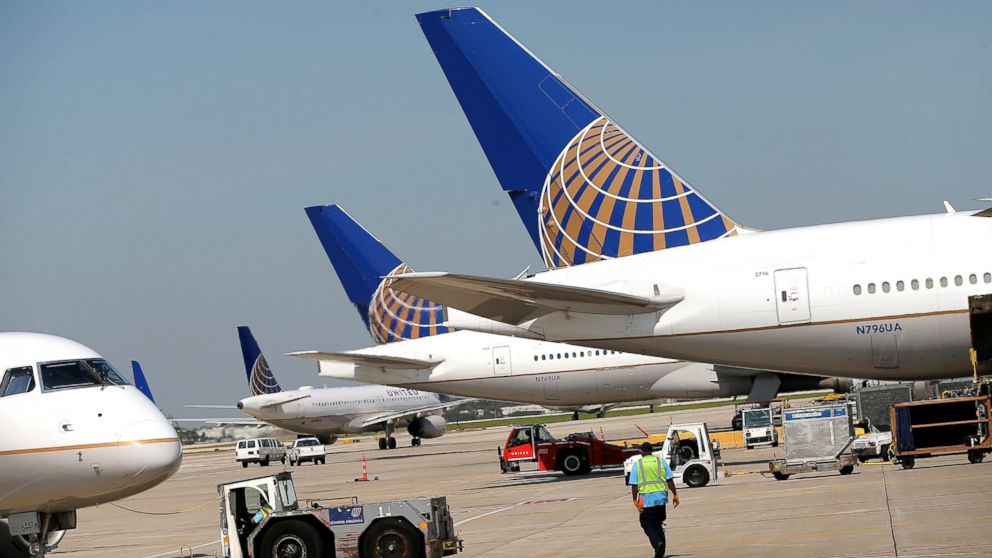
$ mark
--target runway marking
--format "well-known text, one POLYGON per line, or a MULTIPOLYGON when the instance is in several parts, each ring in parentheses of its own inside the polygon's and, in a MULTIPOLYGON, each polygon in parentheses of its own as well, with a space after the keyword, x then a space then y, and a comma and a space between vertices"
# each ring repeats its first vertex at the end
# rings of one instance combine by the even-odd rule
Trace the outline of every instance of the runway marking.
MULTIPOLYGON (((484 517, 492 515, 505 511, 518 507, 524 503, 522 502, 503 508, 492 511, 468 518, 455 523, 453 527, 457 527, 474 520, 484 517)), ((151 556, 146 558, 152 558, 151 556)))
POLYGON ((515 508, 520 506, 527 505, 559 503, 575 500, 577 498, 558 498, 554 499, 532 500, 519 502, 513 505, 474 516, 455 523, 454 526, 456 527, 477 519, 492 515, 515 508))
MULTIPOLYGON (((217 540, 192 546, 187 546, 190 550, 217 544, 222 541, 219 539, 217 540)), ((144 558, 158 558, 171 555, 175 555, 175 551, 167 551, 162 553, 141 557, 144 558)))

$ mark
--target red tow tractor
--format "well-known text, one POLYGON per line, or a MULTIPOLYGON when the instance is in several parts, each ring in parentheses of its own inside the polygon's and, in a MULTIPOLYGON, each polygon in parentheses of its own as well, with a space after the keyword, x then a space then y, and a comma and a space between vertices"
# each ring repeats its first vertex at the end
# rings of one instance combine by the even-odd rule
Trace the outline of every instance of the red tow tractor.
POLYGON ((573 433, 560 440, 553 437, 543 424, 512 427, 503 449, 498 449, 501 473, 519 472, 521 462, 537 462, 540 471, 561 471, 566 475, 578 475, 587 474, 594 468, 620 467, 629 457, 640 454, 638 449, 619 446, 602 441, 591 432, 573 433))

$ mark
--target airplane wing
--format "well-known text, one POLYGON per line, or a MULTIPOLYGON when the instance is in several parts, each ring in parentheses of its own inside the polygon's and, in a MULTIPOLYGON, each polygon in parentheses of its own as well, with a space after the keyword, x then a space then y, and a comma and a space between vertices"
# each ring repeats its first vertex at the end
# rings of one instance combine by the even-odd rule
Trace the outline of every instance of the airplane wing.
POLYGON ((327 352, 310 350, 287 353, 287 356, 292 356, 320 361, 348 363, 382 368, 415 370, 432 368, 443 362, 444 358, 436 359, 419 359, 348 352, 327 352))
POLYGON ((224 405, 202 404, 188 404, 183 407, 190 408, 197 408, 220 409, 237 409, 237 405, 224 405))
POLYGON ((418 415, 457 406, 476 399, 473 398, 466 398, 427 405, 421 407, 408 409, 401 411, 380 413, 363 417, 360 423, 361 427, 367 427, 372 425, 413 415, 418 415))
POLYGON ((482 317, 514 325, 557 311, 609 315, 644 314, 671 307, 684 299, 683 295, 644 297, 603 290, 536 282, 482 277, 439 272, 417 272, 387 277, 395 281, 389 286, 395 290, 405 292, 482 317))
POLYGON ((214 425, 233 425, 264 426, 268 426, 268 424, 253 418, 170 418, 169 421, 177 423, 204 423, 214 425))

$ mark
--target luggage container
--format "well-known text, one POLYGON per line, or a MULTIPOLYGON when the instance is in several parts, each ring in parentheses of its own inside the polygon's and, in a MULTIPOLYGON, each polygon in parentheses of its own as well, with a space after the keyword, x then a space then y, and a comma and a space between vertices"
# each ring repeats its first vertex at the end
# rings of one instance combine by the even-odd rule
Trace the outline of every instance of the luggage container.
POLYGON ((852 473, 857 462, 850 450, 851 443, 854 438, 854 430, 851 410, 848 404, 841 405, 829 405, 785 410, 783 417, 783 442, 785 453, 785 459, 769 461, 769 470, 776 480, 786 480, 793 474, 836 470, 845 475, 852 473))

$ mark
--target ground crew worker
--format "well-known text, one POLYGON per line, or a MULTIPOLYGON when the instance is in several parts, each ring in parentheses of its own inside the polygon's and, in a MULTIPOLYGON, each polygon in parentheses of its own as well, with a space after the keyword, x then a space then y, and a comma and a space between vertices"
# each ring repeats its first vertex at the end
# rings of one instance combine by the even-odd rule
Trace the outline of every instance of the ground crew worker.
POLYGON ((650 443, 646 442, 641 445, 641 459, 633 464, 629 480, 634 504, 640 515, 640 524, 655 551, 655 558, 665 558, 666 540, 663 523, 666 519, 666 506, 670 492, 674 507, 678 507, 680 502, 669 465, 661 458, 652 454, 653 449, 650 443))

